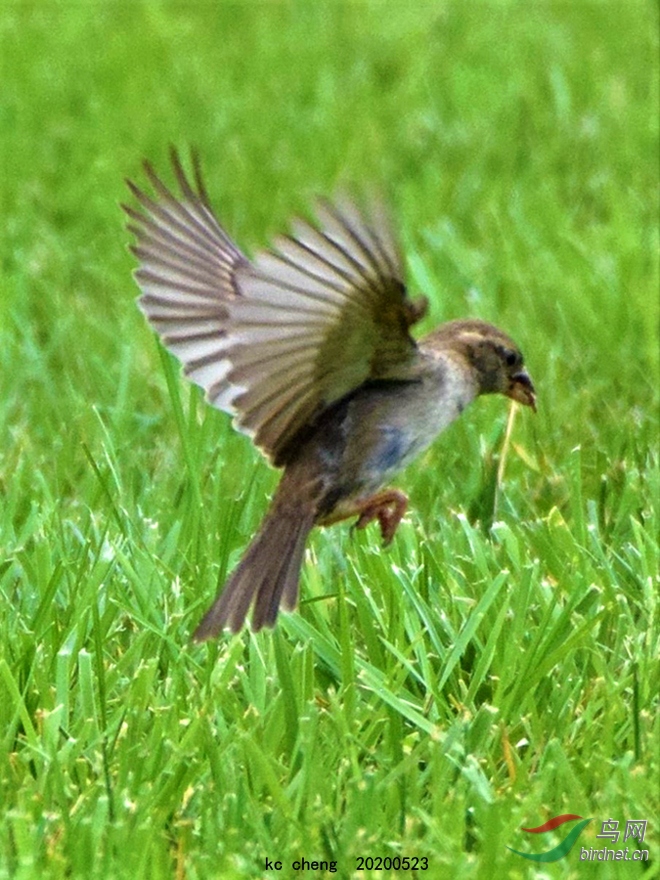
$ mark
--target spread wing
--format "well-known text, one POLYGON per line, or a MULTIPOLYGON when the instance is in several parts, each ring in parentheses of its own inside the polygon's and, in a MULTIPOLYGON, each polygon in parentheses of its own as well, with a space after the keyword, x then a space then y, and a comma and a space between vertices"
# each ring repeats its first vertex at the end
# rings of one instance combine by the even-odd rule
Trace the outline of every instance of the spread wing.
POLYGON ((178 198, 161 182, 149 164, 145 162, 144 167, 155 194, 152 199, 131 182, 126 182, 140 205, 140 210, 128 205, 121 205, 130 218, 128 227, 137 242, 131 249, 140 262, 134 276, 142 292, 138 303, 151 325, 168 349, 180 359, 187 377, 206 390, 208 398, 216 403, 233 393, 225 378, 228 367, 222 351, 228 315, 227 304, 236 297, 235 271, 249 262, 222 228, 214 216, 202 181, 197 158, 193 155, 196 190, 188 182, 176 152, 172 150, 172 162, 181 194, 178 198))
POLYGON ((187 180, 175 152, 172 161, 182 196, 174 196, 158 179, 149 165, 145 166, 156 197, 151 198, 130 183, 142 210, 126 207, 137 242, 133 249, 140 262, 135 276, 143 292, 139 304, 165 344, 182 362, 187 376, 206 390, 208 402, 235 415, 235 425, 253 437, 255 444, 277 465, 285 463, 297 435, 312 425, 323 410, 370 379, 406 378, 417 351, 408 327, 423 314, 425 303, 407 298, 401 257, 384 208, 375 201, 365 211, 349 200, 317 203, 318 226, 301 219, 294 222, 291 235, 276 238, 273 250, 260 253, 253 262, 248 261, 214 218, 195 162, 195 189, 187 180))

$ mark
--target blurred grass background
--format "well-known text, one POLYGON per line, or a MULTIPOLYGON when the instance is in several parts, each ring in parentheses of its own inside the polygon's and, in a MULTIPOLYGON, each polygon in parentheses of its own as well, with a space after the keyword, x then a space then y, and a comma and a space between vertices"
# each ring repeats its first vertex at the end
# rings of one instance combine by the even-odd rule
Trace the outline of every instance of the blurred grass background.
POLYGON ((0 11, 2 210, 0 314, 0 783, 0 877, 295 877, 294 858, 336 860, 338 876, 395 876, 358 868, 358 856, 425 856, 430 877, 638 877, 637 864, 580 862, 579 846, 596 847, 602 820, 648 819, 646 878, 658 877, 658 655, 658 20, 651 4, 393 3, 82 4, 13 2, 0 11), (506 328, 521 346, 538 390, 539 414, 519 413, 501 487, 496 480, 507 410, 502 400, 481 400, 399 479, 413 505, 390 550, 381 553, 374 531, 351 536, 341 526, 313 535, 304 568, 301 610, 270 631, 192 647, 188 635, 252 535, 277 478, 223 414, 209 410, 156 345, 137 309, 120 201, 127 199, 123 176, 139 180, 144 156, 166 175, 168 144, 198 146, 212 199, 226 227, 248 251, 262 246, 318 193, 332 193, 341 182, 375 183, 389 193, 408 263, 410 286, 433 300, 428 323, 475 314, 506 328), (530 841, 519 831, 565 811, 595 818, 567 858, 539 869, 506 849, 550 850, 564 835, 530 841), (265 870, 265 858, 284 860, 283 872, 265 870))

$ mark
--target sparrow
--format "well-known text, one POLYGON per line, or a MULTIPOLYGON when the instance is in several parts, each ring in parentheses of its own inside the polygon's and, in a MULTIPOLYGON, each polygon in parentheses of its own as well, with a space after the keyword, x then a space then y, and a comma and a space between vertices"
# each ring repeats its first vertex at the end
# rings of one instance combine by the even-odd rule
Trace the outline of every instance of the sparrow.
POLYGON ((409 501, 401 490, 386 487, 390 479, 417 456, 479 395, 499 393, 535 410, 535 390, 518 347, 506 333, 479 319, 452 320, 415 341, 409 330, 427 312, 427 298, 410 298, 405 283, 404 262, 386 209, 378 198, 363 204, 345 196, 316 203, 316 223, 296 218, 289 234, 276 238, 272 247, 249 260, 216 219, 202 178, 198 156, 192 155, 193 174, 189 179, 174 148, 170 155, 179 193, 169 190, 148 162, 143 162, 152 195, 127 180, 138 207, 123 204, 135 242, 131 249, 140 263, 134 274, 141 291, 139 305, 166 348, 179 359, 188 378, 204 390, 209 404, 233 415, 235 427, 248 435, 273 466, 284 470, 270 506, 248 549, 194 632, 196 642, 216 636, 227 626, 234 633, 241 629, 252 604, 252 630, 274 626, 280 606, 291 611, 297 605, 300 571, 310 529, 353 518, 358 530, 377 520, 385 546, 391 542, 409 501))

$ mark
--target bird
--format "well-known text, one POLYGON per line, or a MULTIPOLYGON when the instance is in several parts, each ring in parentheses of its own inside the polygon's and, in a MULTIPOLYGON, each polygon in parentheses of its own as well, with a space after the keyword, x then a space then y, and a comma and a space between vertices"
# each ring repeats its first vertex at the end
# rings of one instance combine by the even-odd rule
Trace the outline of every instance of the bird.
POLYGON ((252 605, 251 630, 275 626, 280 607, 290 612, 297 606, 300 574, 308 535, 313 528, 353 518, 357 530, 377 521, 384 546, 391 542, 409 503, 404 492, 387 486, 391 478, 415 458, 480 395, 501 394, 536 411, 536 392, 519 348, 505 332, 479 318, 452 319, 416 340, 410 330, 427 312, 428 298, 410 296, 405 280, 404 260, 387 207, 381 197, 358 200, 345 193, 315 202, 314 219, 294 218, 289 231, 250 260, 217 220, 204 183, 198 153, 191 153, 192 174, 187 174, 177 150, 171 149, 174 191, 161 180, 148 160, 143 163, 149 191, 126 179, 135 203, 123 204, 138 266, 133 273, 141 292, 138 304, 165 347, 181 362, 186 377, 204 390, 208 404, 232 415, 235 428, 246 434, 282 476, 255 537, 192 635, 197 643, 218 636, 226 628, 240 632, 252 605))

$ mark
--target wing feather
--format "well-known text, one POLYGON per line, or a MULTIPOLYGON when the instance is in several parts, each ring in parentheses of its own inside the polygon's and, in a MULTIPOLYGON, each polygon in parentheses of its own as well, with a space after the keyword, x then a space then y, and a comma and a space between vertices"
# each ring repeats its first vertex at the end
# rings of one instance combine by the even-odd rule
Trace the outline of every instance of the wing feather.
POLYGON ((424 310, 406 296, 402 258, 384 205, 373 199, 365 211, 349 198, 319 201, 316 207, 317 224, 297 218, 290 234, 276 237, 272 250, 261 252, 251 264, 214 217, 195 157, 193 161, 194 183, 186 176, 176 151, 171 155, 179 193, 174 195, 146 162, 144 167, 154 195, 150 195, 128 182, 140 208, 125 206, 136 242, 132 249, 140 264, 134 275, 142 291, 140 306, 166 346, 181 360, 187 377, 205 389, 210 404, 234 414, 236 426, 249 434, 275 465, 285 464, 296 448, 296 438, 312 426, 323 410, 370 379, 406 377, 416 357, 416 346, 407 329, 424 310))
POLYGON ((128 184, 140 207, 123 206, 129 218, 129 229, 137 241, 132 250, 140 262, 134 276, 142 292, 139 302, 140 307, 167 347, 180 359, 189 378, 206 389, 216 402, 234 396, 237 389, 225 383, 229 367, 221 342, 225 334, 228 316, 227 303, 237 296, 234 281, 235 269, 248 261, 215 218, 209 204, 196 157, 193 157, 195 188, 189 183, 175 150, 170 154, 181 196, 175 195, 163 184, 149 164, 145 162, 145 170, 154 192, 153 199, 128 180, 128 184))

